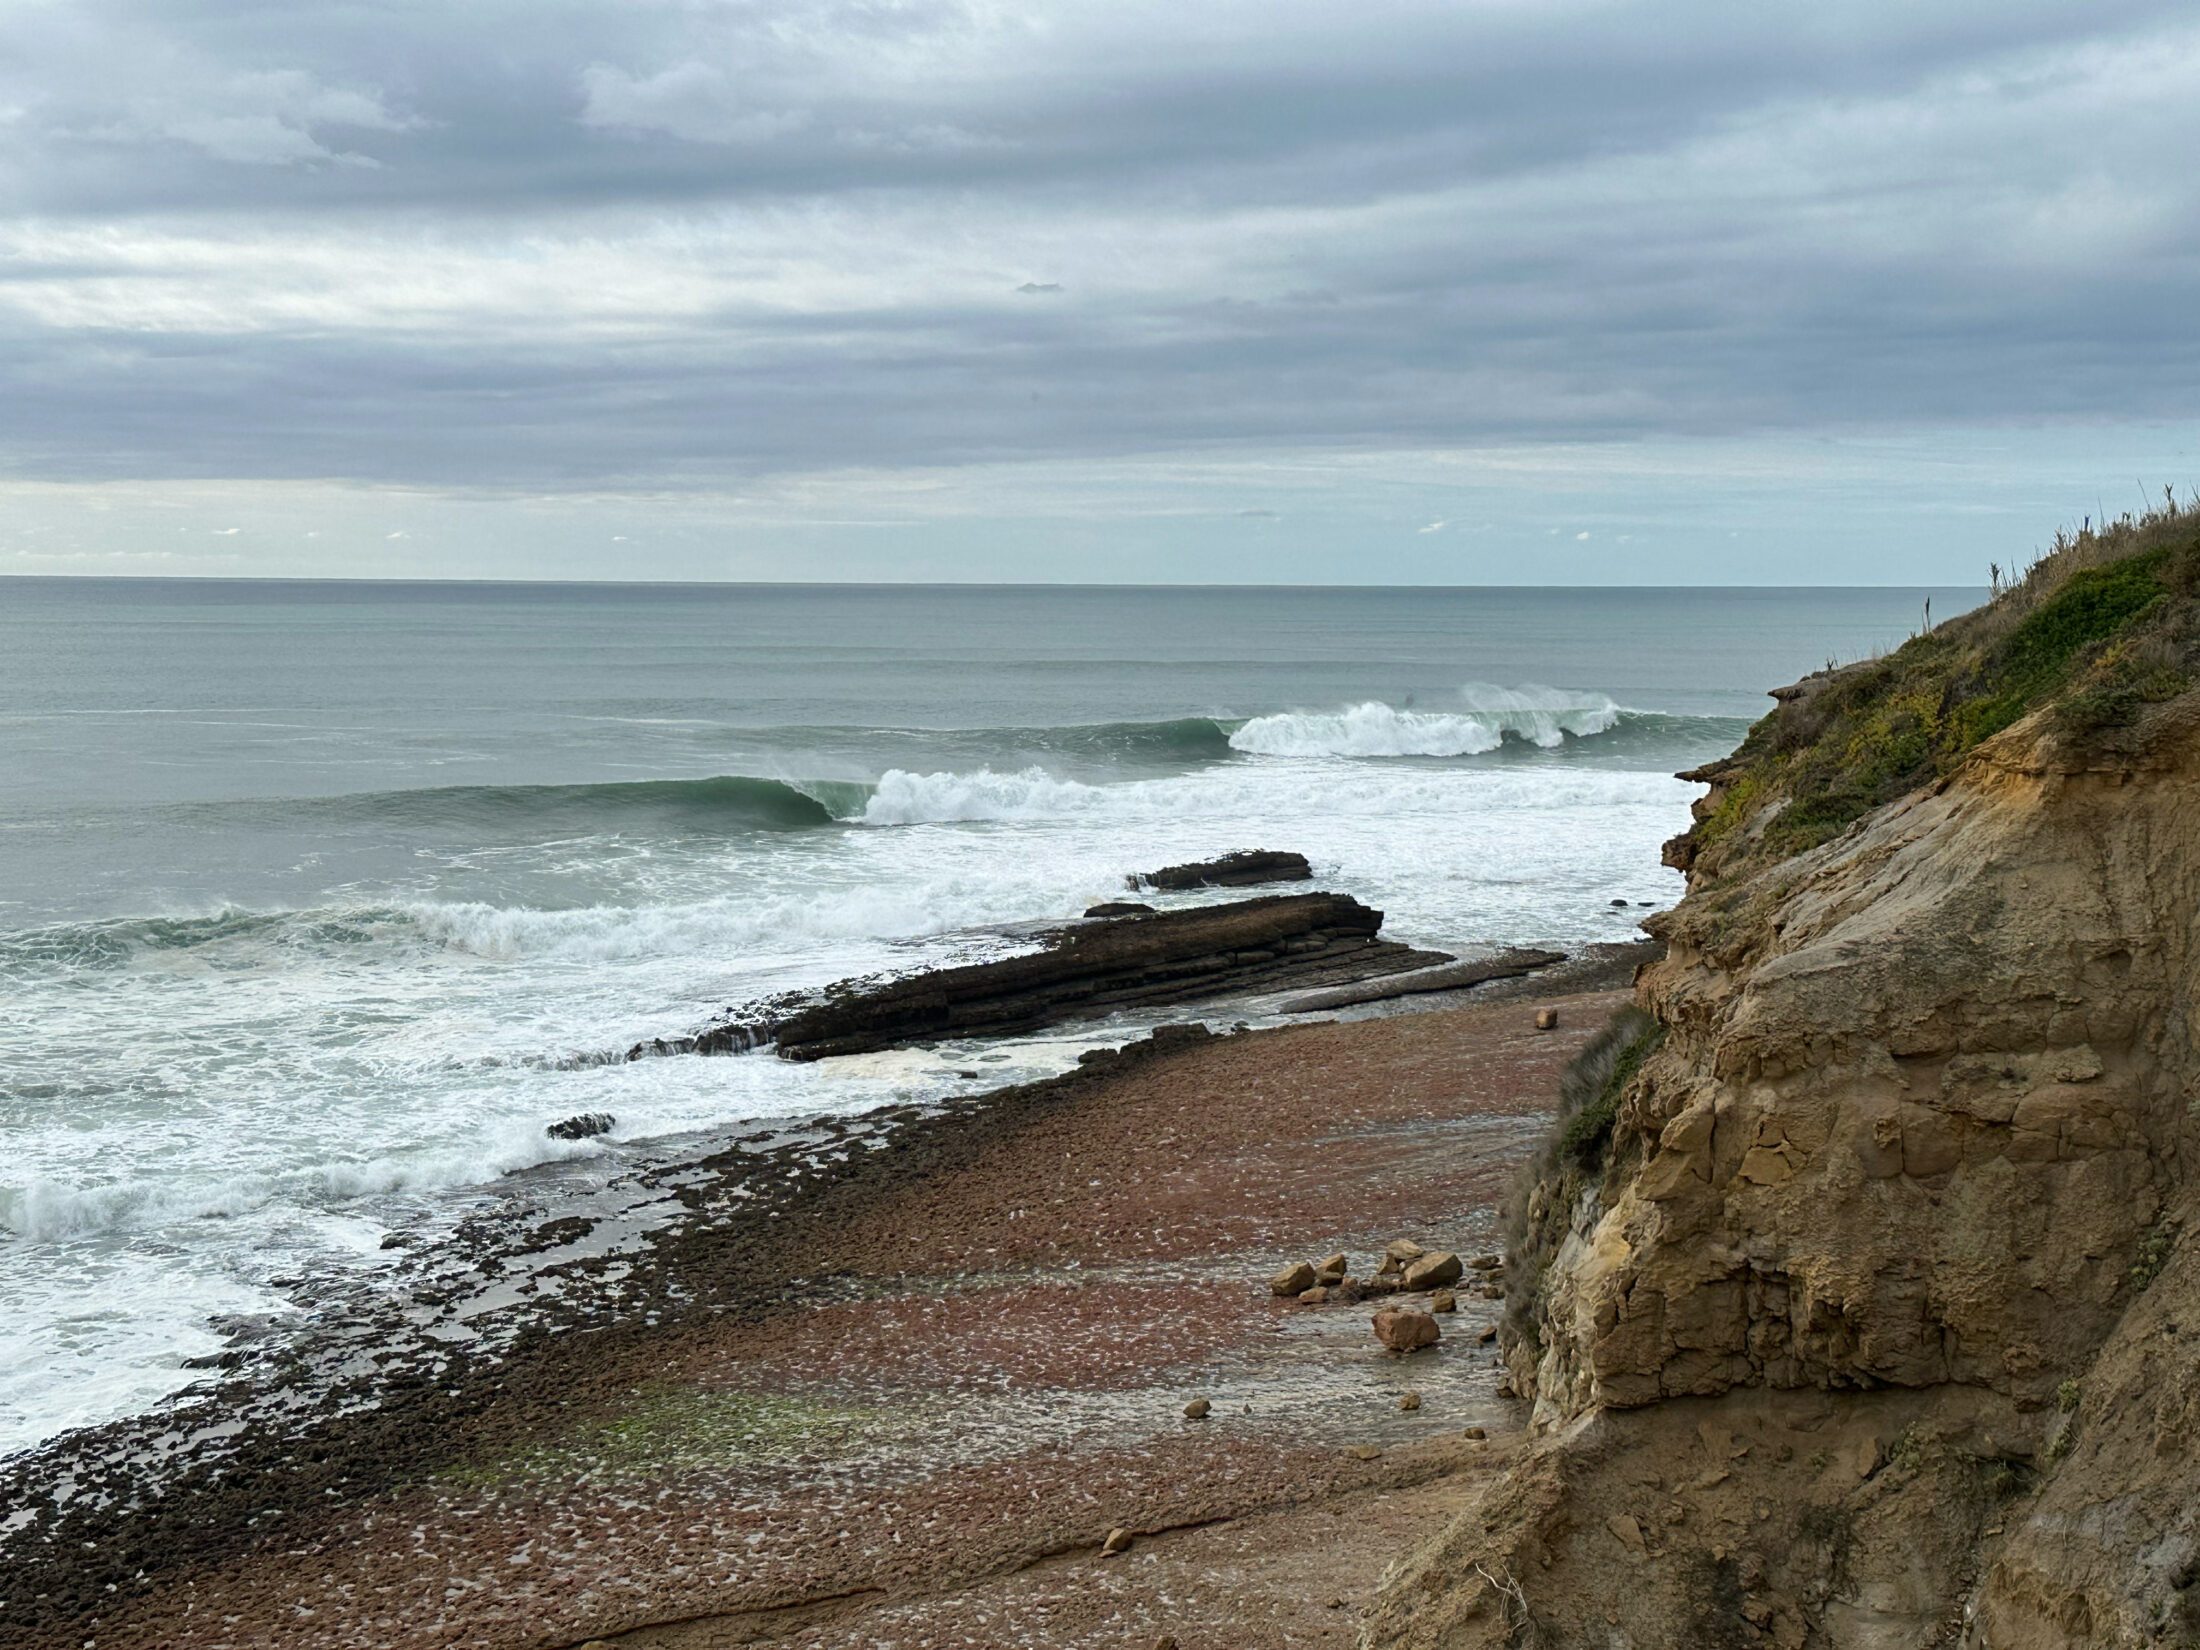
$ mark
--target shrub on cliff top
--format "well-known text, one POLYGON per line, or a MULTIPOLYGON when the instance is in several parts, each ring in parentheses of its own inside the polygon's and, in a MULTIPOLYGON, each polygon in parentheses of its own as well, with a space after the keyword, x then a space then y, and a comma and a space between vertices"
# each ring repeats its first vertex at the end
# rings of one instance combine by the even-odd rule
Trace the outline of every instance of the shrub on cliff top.
POLYGON ((1979 743, 2043 707, 2058 738, 2081 746, 2133 721, 2145 705, 2178 696, 2200 677, 2200 507, 2168 500, 2156 510, 2059 541, 2045 557, 1982 608, 1913 637, 1893 654, 1811 677, 1752 729, 1732 759, 1709 770, 1724 789, 1719 803, 1688 835, 1692 857, 1717 848, 1719 859, 1790 855, 1829 840, 1862 815, 1951 770, 1979 743))

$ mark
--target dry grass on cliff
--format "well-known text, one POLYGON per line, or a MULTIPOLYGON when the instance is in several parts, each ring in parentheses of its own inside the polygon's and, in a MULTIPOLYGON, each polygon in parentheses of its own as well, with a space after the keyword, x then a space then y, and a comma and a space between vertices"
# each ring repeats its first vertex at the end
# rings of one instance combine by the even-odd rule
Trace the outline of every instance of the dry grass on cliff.
POLYGON ((1810 677, 1752 729, 1735 756, 1706 773, 1722 787, 1717 807, 1689 834, 1693 853, 1719 850, 1717 857, 1781 857, 1825 842, 1862 815, 1953 769, 1975 746, 2042 708, 2051 708, 2053 729, 2068 744, 2098 741, 2138 721, 2147 705, 2182 695, 2200 681, 2200 503, 2167 496, 2156 509, 2059 537, 2044 555, 2011 579, 1994 569, 1996 595, 1986 606, 1913 637, 1894 653, 1810 677))

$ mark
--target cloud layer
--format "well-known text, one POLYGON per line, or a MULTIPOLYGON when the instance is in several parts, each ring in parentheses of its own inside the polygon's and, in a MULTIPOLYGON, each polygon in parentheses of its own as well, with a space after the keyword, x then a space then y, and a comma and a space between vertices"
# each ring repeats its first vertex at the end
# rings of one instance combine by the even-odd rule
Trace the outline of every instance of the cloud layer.
POLYGON ((419 0, 266 6, 207 0, 29 0, 0 14, 0 472, 27 482, 318 480, 468 491, 714 493, 855 465, 885 470, 1697 439, 2190 419, 2200 376, 2200 22, 2186 5, 2115 0, 1801 8, 1528 0, 1061 5, 942 0, 419 0))

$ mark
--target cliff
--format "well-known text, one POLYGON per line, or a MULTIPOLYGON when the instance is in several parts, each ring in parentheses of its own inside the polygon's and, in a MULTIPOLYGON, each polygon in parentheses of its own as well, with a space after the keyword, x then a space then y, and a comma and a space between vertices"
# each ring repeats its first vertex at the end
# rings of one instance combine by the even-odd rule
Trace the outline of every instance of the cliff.
POLYGON ((1694 829, 1668 849, 1690 876, 1689 895, 1659 923, 1669 953, 1638 980, 1639 1021, 1616 1028, 1515 1207, 1505 1356, 1535 1435, 1447 1538, 1394 1575, 1369 1631, 1374 1645, 2184 1646, 2200 1642, 2200 1274, 2188 1243, 2200 1155, 2200 692, 2200 521, 2173 508, 2062 544, 2011 592, 1887 657, 1798 683, 1709 781, 1694 829))

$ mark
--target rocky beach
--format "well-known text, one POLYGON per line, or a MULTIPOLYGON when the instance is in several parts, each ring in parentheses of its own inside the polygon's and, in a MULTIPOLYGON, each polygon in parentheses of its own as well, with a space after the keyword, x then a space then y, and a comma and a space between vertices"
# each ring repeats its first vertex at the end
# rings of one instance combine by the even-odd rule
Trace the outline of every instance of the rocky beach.
MULTIPOLYGON (((575 1202, 544 1175, 520 1176, 447 1247, 399 1261, 373 1300, 332 1301, 294 1344, 232 1353, 206 1387, 154 1416, 79 1435, 13 1465, 0 1618, 23 1646, 955 1644, 1348 1642, 1387 1563, 1431 1535, 1516 1436, 1496 1345, 1499 1196, 1543 1131, 1559 1070, 1614 1008, 1649 946, 1500 964, 1434 995, 1426 982, 1345 1020, 1250 1032, 1171 1026, 1052 1080, 981 1094, 941 1112, 906 1109, 758 1131, 699 1158, 674 1158, 575 1202)), ((1331 983, 1401 961, 1360 921, 1361 966, 1339 975, 1331 940, 1300 953, 1331 983)), ((1275 903, 1259 899, 1201 915, 1209 930, 1247 920, 1275 927, 1275 903)))

